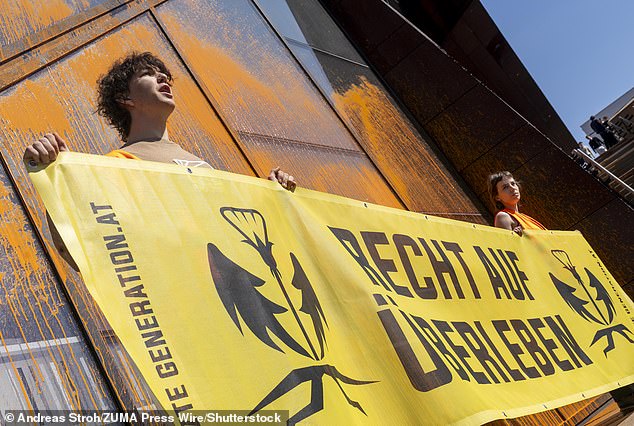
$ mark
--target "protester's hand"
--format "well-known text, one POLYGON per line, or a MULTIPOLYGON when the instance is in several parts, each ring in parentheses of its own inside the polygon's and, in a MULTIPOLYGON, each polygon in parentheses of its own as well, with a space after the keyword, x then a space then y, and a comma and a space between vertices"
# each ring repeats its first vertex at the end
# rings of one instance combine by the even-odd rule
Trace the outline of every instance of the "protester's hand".
POLYGON ((46 134, 26 147, 23 157, 23 160, 26 164, 35 163, 35 165, 46 165, 56 160, 59 152, 68 151, 68 148, 66 143, 56 132, 46 134))
POLYGON ((292 192, 296 189, 297 184, 293 176, 281 170, 280 171, 280 167, 275 167, 277 168, 272 169, 268 177, 268 179, 272 181, 276 181, 284 188, 292 192))
POLYGON ((518 227, 513 228, 513 232, 517 233, 520 236, 524 235, 523 234, 523 228, 520 226, 516 226, 518 227))

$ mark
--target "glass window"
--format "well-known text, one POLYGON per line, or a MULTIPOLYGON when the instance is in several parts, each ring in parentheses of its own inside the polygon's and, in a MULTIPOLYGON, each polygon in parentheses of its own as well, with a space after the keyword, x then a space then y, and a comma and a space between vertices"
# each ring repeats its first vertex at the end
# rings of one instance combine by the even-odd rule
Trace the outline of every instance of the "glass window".
POLYGON ((358 55, 350 55, 354 48, 316 0, 254 0, 287 38, 291 50, 355 134, 359 142, 397 192, 409 209, 442 215, 447 213, 454 218, 485 223, 478 210, 464 191, 457 184, 434 145, 424 139, 375 75, 358 55), (306 40, 312 47, 303 44, 300 40, 306 40), (286 22, 293 19, 294 23, 286 22))

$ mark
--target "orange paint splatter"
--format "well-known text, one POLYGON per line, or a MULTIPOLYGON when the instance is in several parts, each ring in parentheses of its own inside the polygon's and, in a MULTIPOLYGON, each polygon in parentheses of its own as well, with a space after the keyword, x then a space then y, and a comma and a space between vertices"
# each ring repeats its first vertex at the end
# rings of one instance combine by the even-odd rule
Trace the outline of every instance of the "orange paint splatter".
POLYGON ((26 36, 36 32, 72 15, 74 11, 62 0, 48 0, 46 1, 3 1, 0 10, 0 31, 7 45, 26 36))
POLYGON ((351 85, 345 92, 331 95, 335 106, 355 130, 363 147, 375 161, 410 210, 433 212, 479 212, 469 198, 455 182, 456 181, 428 145, 417 133, 381 88, 368 81, 365 77, 361 77, 360 83, 351 85))
POLYGON ((262 25, 257 22, 249 22, 243 28, 228 21, 226 17, 212 10, 212 6, 195 5, 190 2, 191 9, 185 13, 204 13, 211 21, 206 24, 222 33, 222 29, 231 28, 231 34, 220 34, 221 41, 213 39, 214 35, 195 26, 185 17, 166 8, 159 8, 159 15, 169 34, 205 84, 232 127, 239 131, 267 135, 279 138, 349 149, 358 150, 357 145, 318 92, 314 89, 278 40, 272 39, 259 40, 249 25, 262 25))

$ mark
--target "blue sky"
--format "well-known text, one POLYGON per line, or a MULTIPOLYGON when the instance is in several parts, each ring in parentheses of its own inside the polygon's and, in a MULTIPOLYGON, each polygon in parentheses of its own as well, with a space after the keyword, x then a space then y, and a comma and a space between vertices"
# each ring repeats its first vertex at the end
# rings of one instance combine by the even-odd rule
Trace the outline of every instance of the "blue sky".
POLYGON ((634 86, 634 0, 629 0, 480 0, 511 46, 576 139, 585 141, 584 134, 579 126, 593 114, 598 112, 634 86))

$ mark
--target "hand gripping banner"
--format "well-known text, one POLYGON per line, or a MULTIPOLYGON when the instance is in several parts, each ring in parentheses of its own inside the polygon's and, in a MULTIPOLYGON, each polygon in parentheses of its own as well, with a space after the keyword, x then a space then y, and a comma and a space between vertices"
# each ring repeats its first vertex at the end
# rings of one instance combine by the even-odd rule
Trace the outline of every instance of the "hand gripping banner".
POLYGON ((579 232, 529 231, 521 237, 509 231, 388 208, 300 188, 291 194, 270 181, 218 171, 64 152, 55 163, 30 175, 96 301, 165 410, 183 414, 195 410, 289 410, 290 424, 472 424, 530 414, 588 398, 634 382, 634 305, 579 232))

